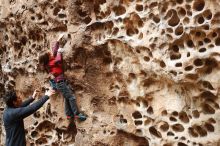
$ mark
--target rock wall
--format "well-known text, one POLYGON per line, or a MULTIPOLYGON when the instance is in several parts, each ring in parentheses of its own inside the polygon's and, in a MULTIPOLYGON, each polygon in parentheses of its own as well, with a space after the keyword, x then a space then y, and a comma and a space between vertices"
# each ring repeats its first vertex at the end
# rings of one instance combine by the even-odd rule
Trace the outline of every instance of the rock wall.
MULTIPOLYGON (((63 98, 58 94, 54 97, 41 109, 32 116, 25 120, 26 132, 28 145, 35 146, 41 145, 60 146, 69 146, 73 145, 80 146, 204 146, 220 146, 220 112, 219 107, 220 93, 220 72, 219 68, 220 52, 220 13, 219 8, 220 4, 219 0, 104 0, 0 0, 0 55, 1 59, 0 78, 0 93, 3 94, 8 89, 14 88, 24 99, 37 88, 41 90, 48 87, 48 77, 46 73, 39 71, 37 58, 41 52, 49 49, 52 41, 57 38, 60 33, 65 32, 69 34, 64 47, 64 52, 66 75, 75 92, 79 108, 89 116, 85 122, 76 122, 76 125, 65 118, 63 98)), ((1 144, 3 145, 5 133, 2 128, 1 144)), ((1 103, 1 113, 4 107, 1 103)))

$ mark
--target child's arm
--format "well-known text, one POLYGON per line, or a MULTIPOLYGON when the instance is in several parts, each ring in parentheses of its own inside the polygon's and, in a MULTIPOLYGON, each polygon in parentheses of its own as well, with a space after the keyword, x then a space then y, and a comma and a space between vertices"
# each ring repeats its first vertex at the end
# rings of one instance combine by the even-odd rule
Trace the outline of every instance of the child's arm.
POLYGON ((55 42, 54 43, 52 49, 53 56, 56 57, 59 47, 59 42, 57 41, 55 42))
POLYGON ((55 63, 61 62, 62 60, 62 51, 59 50, 62 48, 59 48, 59 42, 57 41, 55 42, 54 43, 54 44, 52 48, 52 52, 54 57, 55 57, 55 63))
POLYGON ((53 55, 55 58, 55 63, 62 62, 62 56, 63 48, 59 48, 59 41, 61 41, 64 35, 65 34, 60 34, 59 38, 58 39, 53 46, 52 51, 53 51, 53 55))

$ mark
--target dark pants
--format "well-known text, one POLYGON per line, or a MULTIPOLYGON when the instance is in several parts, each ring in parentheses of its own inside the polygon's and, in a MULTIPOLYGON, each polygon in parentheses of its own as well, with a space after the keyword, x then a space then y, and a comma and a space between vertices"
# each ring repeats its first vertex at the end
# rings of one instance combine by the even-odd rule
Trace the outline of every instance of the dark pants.
POLYGON ((78 114, 78 111, 76 103, 76 99, 72 92, 72 91, 68 85, 67 85, 66 81, 61 81, 57 83, 56 84, 57 90, 62 93, 63 96, 65 100, 65 113, 67 116, 74 117, 74 115, 78 114))

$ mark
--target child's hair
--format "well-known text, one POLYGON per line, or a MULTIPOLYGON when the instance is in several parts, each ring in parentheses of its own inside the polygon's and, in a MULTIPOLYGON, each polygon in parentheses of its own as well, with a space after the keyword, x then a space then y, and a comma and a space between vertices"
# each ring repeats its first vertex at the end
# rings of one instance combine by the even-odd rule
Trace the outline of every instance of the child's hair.
POLYGON ((49 54, 50 53, 46 52, 44 53, 41 55, 40 54, 38 61, 39 59, 39 64, 41 64, 45 66, 49 63, 49 57, 50 59, 49 54))

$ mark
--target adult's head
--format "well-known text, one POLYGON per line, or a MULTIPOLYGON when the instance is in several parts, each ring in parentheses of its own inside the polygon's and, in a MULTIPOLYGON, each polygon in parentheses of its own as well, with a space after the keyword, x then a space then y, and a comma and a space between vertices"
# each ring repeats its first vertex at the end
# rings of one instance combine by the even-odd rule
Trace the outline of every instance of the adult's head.
POLYGON ((22 103, 22 99, 18 96, 17 95, 15 91, 8 91, 4 96, 4 100, 7 106, 10 107, 20 107, 20 106, 22 103))

